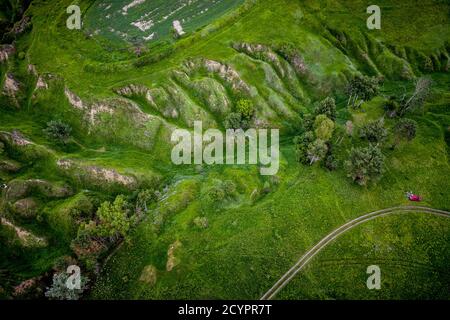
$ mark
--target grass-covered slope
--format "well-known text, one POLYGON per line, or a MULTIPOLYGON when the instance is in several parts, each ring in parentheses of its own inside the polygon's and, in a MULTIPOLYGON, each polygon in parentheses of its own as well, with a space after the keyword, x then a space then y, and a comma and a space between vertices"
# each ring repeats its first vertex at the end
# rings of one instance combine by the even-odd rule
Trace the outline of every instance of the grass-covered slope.
MULTIPOLYGON (((82 221, 94 219, 99 204, 122 193, 132 199, 140 189, 158 188, 158 199, 126 240, 98 271, 87 297, 104 299, 125 298, 153 299, 178 298, 259 298, 309 248, 336 227, 367 212, 408 203, 403 192, 413 190, 424 197, 424 205, 442 209, 450 209, 449 187, 450 63, 448 2, 434 0, 401 2, 379 1, 382 12, 382 29, 369 31, 366 27, 368 1, 215 1, 199 1, 176 12, 173 17, 153 26, 160 37, 143 42, 135 40, 144 34, 131 23, 148 13, 146 19, 163 17, 185 1, 144 1, 122 13, 124 7, 133 1, 114 1, 110 18, 106 18, 106 1, 79 0, 84 22, 83 30, 69 30, 65 27, 70 0, 36 1, 25 11, 31 22, 7 38, 14 39, 14 52, 0 63, 2 93, 0 99, 0 183, 9 185, 2 193, 0 235, 0 297, 10 295, 21 281, 44 274, 44 281, 60 256, 75 255, 70 245, 82 221), (225 128, 226 118, 243 98, 255 106, 254 126, 281 128, 281 167, 276 177, 261 177, 256 166, 174 166, 170 160, 170 133, 177 128, 192 128, 194 120, 202 120, 205 127, 225 128), (332 95, 337 101, 337 131, 332 140, 339 168, 331 172, 319 165, 309 166, 298 163, 292 139, 317 101, 332 95), (380 181, 363 188, 348 179, 344 166, 350 148, 368 144, 358 136, 358 128, 382 116, 390 133, 382 150, 386 158, 384 174, 380 181), (433 80, 432 92, 422 111, 406 115, 417 122, 416 139, 391 149, 394 128, 398 120, 387 117, 384 108, 390 96, 411 95, 416 77, 428 74, 433 80), (358 73, 385 78, 379 94, 356 110, 347 107, 346 85, 358 73), (49 121, 59 119, 72 126, 72 140, 61 146, 42 133, 49 121), (176 39, 169 34, 172 20, 188 19, 193 9, 205 13, 183 24, 186 34, 176 39), (224 188, 231 181, 235 190, 219 201, 210 201, 210 189, 224 188), (17 227, 31 233, 30 239, 45 239, 41 244, 18 237, 17 227), (352 120, 355 134, 345 134, 345 124, 352 120), (123 39, 116 31, 129 32, 131 38, 123 39)), ((307 271, 280 293, 280 298, 448 298, 448 275, 442 265, 448 264, 450 251, 443 243, 447 243, 449 219, 397 216, 353 230, 311 263, 307 271), (322 260, 341 267, 341 257, 366 265, 381 263, 386 270, 389 288, 377 294, 363 291, 364 267, 360 264, 338 275, 340 268, 323 268, 322 260), (404 280, 416 276, 418 283, 403 290, 404 280), (415 266, 398 275, 399 261, 415 266), (396 254, 407 250, 408 258, 396 254)), ((83 269, 95 270, 89 263, 83 269)))

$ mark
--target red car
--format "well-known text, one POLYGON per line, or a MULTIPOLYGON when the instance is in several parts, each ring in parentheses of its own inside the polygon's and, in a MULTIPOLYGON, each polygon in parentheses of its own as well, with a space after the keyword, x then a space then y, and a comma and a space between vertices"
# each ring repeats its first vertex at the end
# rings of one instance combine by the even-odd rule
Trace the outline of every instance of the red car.
POLYGON ((422 198, 421 197, 410 192, 409 193, 408 191, 407 196, 410 201, 417 202, 421 202, 422 200, 422 198))

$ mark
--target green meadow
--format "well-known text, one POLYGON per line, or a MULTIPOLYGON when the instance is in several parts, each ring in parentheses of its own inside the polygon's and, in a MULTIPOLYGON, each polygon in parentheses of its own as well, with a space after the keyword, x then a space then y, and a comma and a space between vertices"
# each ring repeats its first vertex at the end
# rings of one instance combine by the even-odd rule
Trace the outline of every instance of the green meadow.
MULTIPOLYGON (((445 1, 377 1, 382 11, 382 30, 368 30, 366 25, 368 1, 354 0, 295 1, 291 0, 199 1, 148 1, 123 9, 133 1, 56 0, 35 0, 25 11, 31 22, 24 32, 3 38, 13 40, 16 53, 0 64, 0 84, 3 88, 14 79, 19 89, 1 91, 0 100, 0 184, 4 184, 0 207, 0 299, 18 298, 16 287, 28 279, 38 279, 36 287, 24 293, 24 297, 42 296, 42 288, 50 286, 52 274, 61 271, 54 265, 70 256, 91 280, 82 299, 259 299, 306 251, 339 226, 368 212, 412 203, 404 195, 410 190, 424 198, 419 205, 449 211, 450 75, 450 5, 445 1), (276 176, 261 176, 257 165, 174 165, 171 161, 171 134, 175 128, 192 130, 194 121, 225 131, 229 114, 237 112, 240 100, 248 101, 254 107, 253 124, 280 130, 280 168, 276 176), (329 96, 336 100, 335 130, 329 140, 337 166, 331 171, 323 160, 311 165, 299 162, 294 137, 300 135, 316 104, 329 96), (385 158, 382 176, 362 187, 348 176, 346 165, 351 149, 370 145, 359 136, 362 127, 383 117, 388 136, 377 145, 385 158), (118 195, 123 195, 139 218, 124 237, 92 238, 81 250, 78 246, 85 223, 100 223, 98 210, 105 201, 113 202, 118 195), (400 117, 390 117, 385 109, 390 97, 408 97, 414 94, 416 81, 423 76, 432 79, 431 89, 421 108, 403 115, 417 124, 415 138, 395 145, 395 129, 400 117), (378 92, 355 109, 348 105, 347 85, 359 74, 383 79, 378 92), (50 121, 60 120, 71 127, 70 139, 61 144, 44 133, 50 121), (72 4, 80 5, 83 22, 82 30, 66 29, 67 7, 72 4), (46 241, 44 246, 23 239, 6 221, 46 241), (141 213, 138 193, 148 189, 155 195, 141 213), (173 20, 183 21, 184 35, 175 38, 171 30, 173 20), (155 23, 144 32, 131 24, 139 19, 155 23), (34 209, 20 210, 22 203, 31 203, 34 209), (141 40, 153 32, 158 35, 154 40, 141 40), (106 247, 97 253, 95 245, 106 247)), ((449 299, 450 219, 417 212, 381 217, 354 228, 331 243, 277 295, 277 299, 449 299), (378 264, 382 271, 382 290, 368 290, 366 268, 378 264)), ((0 6, 3 16, 11 12, 0 6)))

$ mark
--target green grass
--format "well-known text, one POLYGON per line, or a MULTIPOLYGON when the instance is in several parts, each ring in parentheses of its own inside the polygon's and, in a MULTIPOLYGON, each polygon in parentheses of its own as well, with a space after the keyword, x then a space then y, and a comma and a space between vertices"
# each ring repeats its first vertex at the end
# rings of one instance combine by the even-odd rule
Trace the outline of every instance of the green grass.
POLYGON ((425 214, 415 213, 393 215, 368 222, 350 231, 324 249, 304 270, 300 272, 288 286, 280 292, 277 299, 419 299, 449 299, 449 293, 447 289, 450 275, 447 266, 449 250, 448 246, 449 224, 447 218, 435 217, 425 214), (367 290, 366 281, 369 276, 366 271, 369 265, 378 265, 381 270, 381 290, 367 290))
MULTIPOLYGON (((291 146, 283 146, 283 166, 279 174, 281 182, 275 190, 255 203, 248 202, 252 188, 261 188, 261 183, 255 174, 243 169, 225 170, 210 175, 226 179, 231 179, 250 188, 242 191, 243 199, 239 207, 220 206, 211 211, 205 199, 196 197, 186 209, 180 211, 166 223, 165 228, 156 235, 150 222, 142 224, 135 232, 131 244, 122 248, 106 267, 93 292, 94 298, 128 298, 151 299, 197 298, 202 299, 216 298, 225 299, 240 298, 255 299, 261 296, 295 261, 298 257, 336 227, 362 214, 378 209, 408 204, 403 192, 412 189, 425 197, 424 205, 445 209, 449 208, 448 196, 445 191, 449 185, 445 172, 450 172, 440 126, 429 126, 427 116, 415 118, 420 123, 419 135, 413 143, 403 145, 392 153, 386 150, 388 160, 385 177, 375 186, 364 189, 350 184, 341 170, 333 174, 317 167, 308 168, 296 164, 291 146), (179 253, 181 261, 180 266, 170 272, 165 271, 168 246, 176 240, 182 241, 183 245, 179 253), (138 279, 143 268, 151 263, 158 268, 158 281, 153 288, 140 283, 138 279), (208 217, 210 227, 200 231, 192 225, 192 220, 199 215, 208 217), (245 183, 237 178, 236 174, 245 177, 245 183), (256 180, 251 188, 250 177, 256 180), (128 267, 132 260, 132 268, 128 267), (126 290, 118 290, 124 286, 126 290)), ((398 288, 385 296, 364 296, 371 298, 383 297, 400 298, 421 297, 442 291, 445 282, 429 280, 427 293, 422 292, 419 284, 402 293, 398 288)), ((433 220, 436 228, 448 228, 448 220, 426 217, 411 226, 406 218, 397 222, 406 228, 405 234, 413 238, 428 220, 433 220)), ((336 297, 344 298, 359 297, 357 292, 353 294, 351 282, 360 269, 353 270, 343 276, 347 284, 336 289, 336 297)), ((306 285, 289 289, 288 298, 318 297, 314 286, 311 293, 306 285)), ((445 231, 419 233, 428 243, 445 235, 445 231)), ((351 238, 355 243, 347 247, 361 246, 366 233, 351 238)), ((374 236, 383 239, 384 224, 372 230, 374 236)), ((366 115, 378 116, 380 105, 373 102, 373 109, 366 115)), ((404 233, 396 234, 395 228, 392 232, 400 247, 404 233)), ((433 255, 443 254, 442 261, 449 260, 444 249, 433 255)), ((420 281, 427 281, 422 273, 420 281)), ((439 268, 432 261, 432 268, 439 268)), ((387 264, 387 268, 396 268, 387 264)))
MULTIPOLYGON (((22 226, 50 239, 49 247, 33 251, 19 248, 3 228, 0 232, 1 243, 9 243, 0 250, 0 270, 5 269, 13 274, 8 283, 13 284, 49 270, 55 259, 70 252, 69 243, 75 228, 69 212, 85 192, 98 201, 111 200, 118 191, 80 183, 73 177, 61 173, 56 167, 56 159, 69 158, 84 164, 112 168, 123 174, 133 174, 143 179, 160 178, 161 187, 168 185, 168 194, 133 232, 130 240, 108 261, 88 298, 191 299, 257 299, 309 248, 341 224, 372 210, 408 204, 403 192, 413 190, 424 197, 423 205, 449 210, 449 130, 449 73, 433 73, 433 93, 423 113, 407 115, 418 122, 418 137, 390 151, 388 141, 382 149, 387 158, 385 176, 375 185, 363 188, 351 183, 342 167, 350 147, 366 145, 360 138, 345 137, 335 150, 341 166, 333 173, 319 166, 308 167, 296 163, 292 138, 302 113, 312 110, 314 102, 330 95, 337 97, 339 126, 351 119, 357 127, 382 116, 385 97, 394 94, 400 95, 413 89, 412 81, 398 81, 398 64, 386 64, 400 59, 418 75, 422 69, 420 57, 445 55, 445 42, 449 40, 448 3, 436 1, 396 5, 380 1, 383 14, 382 31, 365 31, 366 1, 250 1, 233 11, 241 1, 221 2, 220 8, 184 27, 190 33, 178 41, 150 43, 143 59, 164 51, 166 56, 136 68, 137 57, 119 38, 110 35, 86 36, 95 28, 106 28, 106 20, 96 19, 104 13, 98 5, 104 1, 79 1, 88 30, 70 31, 65 28, 65 9, 72 0, 35 1, 29 11, 33 17, 33 29, 17 39, 17 49, 26 53, 25 60, 13 59, 1 68, 2 82, 7 71, 27 86, 20 93, 21 109, 16 109, 3 100, 0 109, 0 130, 7 131, 18 129, 48 155, 34 158, 25 152, 15 152, 10 156, 25 166, 19 173, 0 175, 4 181, 14 178, 38 178, 72 184, 75 196, 60 200, 39 199, 45 204, 43 221, 17 221, 22 226), (226 111, 209 108, 207 98, 214 92, 229 102, 230 111, 239 97, 224 80, 203 70, 190 74, 186 82, 175 79, 173 70, 183 71, 183 62, 200 57, 219 61, 232 67, 255 92, 250 98, 257 106, 258 116, 281 128, 282 153, 278 184, 271 182, 271 191, 265 195, 262 190, 268 178, 260 177, 256 166, 174 166, 170 160, 170 132, 175 127, 187 127, 191 119, 212 120, 221 129, 226 111), (87 124, 85 116, 69 104, 63 92, 66 86, 87 104, 118 97, 113 90, 130 84, 143 85, 150 89, 177 89, 181 94, 162 101, 159 109, 152 108, 142 96, 129 98, 146 114, 159 120, 138 123, 128 109, 113 100, 116 115, 103 116, 95 126, 87 124), (295 75, 292 67, 285 67, 291 78, 282 77, 274 64, 233 49, 233 41, 268 45, 274 50, 287 42, 296 48, 308 67, 307 75, 295 75), (361 111, 347 110, 343 89, 349 77, 359 71, 384 74, 387 78, 380 95, 364 104, 361 111), (67 146, 59 145, 42 135, 47 121, 61 119, 73 126, 73 141, 67 146), (229 179, 237 185, 237 195, 214 203, 207 197, 208 187, 229 179), (39 74, 52 74, 48 90, 32 91, 35 79, 26 72, 28 63, 35 64, 39 74), (158 269, 156 285, 150 286, 138 281, 142 271, 149 264, 158 269), (168 247, 178 240, 183 244, 174 253, 180 263, 171 271, 166 271, 168 247), (172 103, 184 116, 173 120, 160 111, 172 103), (349 46, 339 45, 330 35, 331 28, 346 35, 349 46), (207 217, 208 227, 203 229, 193 224, 196 217, 207 217), (405 57, 400 53, 410 47, 415 53, 405 57), (360 52, 367 53, 370 60, 361 60, 360 52), (193 30, 211 23, 197 32, 193 30), (144 134, 151 131, 151 139, 144 134)), ((411 215, 382 218, 347 234, 327 249, 292 283, 280 294, 280 298, 375 298, 448 297, 442 290, 449 275, 440 271, 448 260, 448 220, 411 215), (364 263, 377 262, 384 255, 390 258, 385 262, 387 291, 364 292, 364 263), (413 276, 418 280, 403 291, 394 282, 397 277, 402 285, 413 276), (351 265, 335 263, 336 255, 359 262, 351 265), (398 260, 410 262, 414 265, 405 271, 399 269, 398 260), (382 249, 365 256, 363 250, 379 245, 382 249), (403 250, 412 257, 405 260, 403 250), (433 243, 443 243, 440 250, 433 243)), ((142 5, 128 15, 116 17, 119 28, 134 29, 130 24, 145 11, 142 5)), ((156 26, 162 38, 167 37, 167 23, 156 26)), ((386 118, 386 126, 392 130, 396 120, 386 118)), ((113 3, 113 10, 123 7, 128 1, 113 3)), ((277 55, 285 66, 290 64, 277 55)), ((5 281, 0 273, 0 286, 5 281)))

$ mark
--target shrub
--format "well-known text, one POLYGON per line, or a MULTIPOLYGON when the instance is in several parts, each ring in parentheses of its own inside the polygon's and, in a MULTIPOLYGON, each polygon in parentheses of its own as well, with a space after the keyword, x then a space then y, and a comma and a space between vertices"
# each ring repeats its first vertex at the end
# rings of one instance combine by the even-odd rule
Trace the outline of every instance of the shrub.
POLYGON ((303 129, 305 132, 308 131, 313 131, 314 129, 314 122, 315 118, 314 115, 310 114, 305 114, 307 115, 304 115, 302 123, 303 127, 303 129))
POLYGON ((53 120, 47 123, 47 127, 43 130, 47 137, 51 139, 64 144, 64 145, 68 142, 71 137, 72 128, 67 124, 59 120, 53 120))
POLYGON ((236 186, 234 182, 230 180, 227 180, 222 183, 223 189, 225 193, 228 197, 233 196, 235 195, 236 191, 236 186))
POLYGON ((328 141, 332 136, 335 126, 334 122, 325 115, 321 114, 322 115, 317 116, 314 123, 315 133, 316 137, 321 140, 326 141, 328 141))
POLYGON ((224 122, 224 126, 228 129, 240 129, 240 128, 244 129, 248 127, 248 122, 242 119, 242 118, 241 114, 233 112, 227 115, 224 122))
POLYGON ((384 109, 390 118, 397 116, 397 115, 400 110, 400 106, 398 102, 396 101, 395 97, 390 97, 390 99, 385 103, 384 108, 384 109))
POLYGON ((93 215, 95 207, 93 203, 89 197, 85 195, 81 195, 76 201, 76 203, 70 209, 70 213, 72 217, 77 218, 89 218, 93 215))
POLYGON ((271 185, 269 181, 265 181, 263 185, 263 186, 262 190, 261 190, 263 194, 267 194, 271 192, 272 190, 271 185))
POLYGON ((137 196, 136 203, 136 209, 138 210, 142 210, 143 212, 147 212, 148 210, 148 206, 153 202, 157 200, 157 195, 154 190, 148 189, 139 192, 137 196))
POLYGON ((350 152, 349 160, 347 160, 345 164, 348 172, 348 176, 352 178, 352 180, 360 185, 367 185, 369 181, 378 179, 382 175, 383 171, 384 163, 384 156, 379 148, 375 146, 370 145, 366 148, 352 148, 350 152))
POLYGON ((333 171, 337 169, 338 167, 338 162, 333 155, 328 155, 326 158, 325 162, 325 166, 328 170, 333 171))
POLYGON ((208 227, 209 223, 208 224, 208 219, 205 217, 196 217, 193 221, 194 225, 198 227, 198 228, 202 228, 204 229, 208 227))
POLYGON ((394 133, 395 137, 394 140, 394 145, 393 147, 397 146, 400 142, 402 140, 410 141, 414 139, 416 135, 417 128, 417 124, 416 121, 409 119, 403 118, 397 123, 394 129, 394 133))
POLYGON ((323 100, 317 104, 314 111, 315 115, 324 115, 328 117, 330 119, 334 121, 336 120, 337 113, 336 110, 335 100, 331 97, 327 97, 327 98, 323 100))
POLYGON ((207 195, 209 199, 210 200, 214 202, 215 201, 220 201, 224 200, 226 195, 225 194, 224 190, 220 187, 222 186, 215 185, 217 186, 213 186, 207 190, 207 195))
POLYGON ((52 286, 45 291, 45 296, 51 299, 60 300, 77 300, 81 297, 83 292, 87 289, 88 278, 84 277, 85 276, 80 275, 81 281, 80 289, 69 289, 66 283, 70 275, 65 272, 60 272, 62 273, 57 273, 53 275, 53 279, 52 286))
POLYGON ((333 171, 337 169, 338 167, 338 162, 334 155, 333 150, 333 146, 331 143, 327 143, 327 147, 328 147, 327 153, 325 157, 324 167, 328 169, 328 170, 333 171))
POLYGON ((307 154, 307 158, 309 162, 310 165, 323 159, 325 156, 328 150, 328 148, 325 142, 326 141, 324 141, 320 139, 316 139, 316 140, 308 145, 307 154))
POLYGON ((384 122, 383 118, 378 120, 372 121, 367 124, 361 128, 360 133, 360 137, 366 139, 371 142, 380 142, 384 141, 387 136, 387 131, 384 126, 384 122))
POLYGON ((241 115, 241 118, 248 121, 252 119, 254 117, 255 111, 252 101, 251 101, 247 99, 240 99, 237 103, 236 108, 237 112, 241 115))

